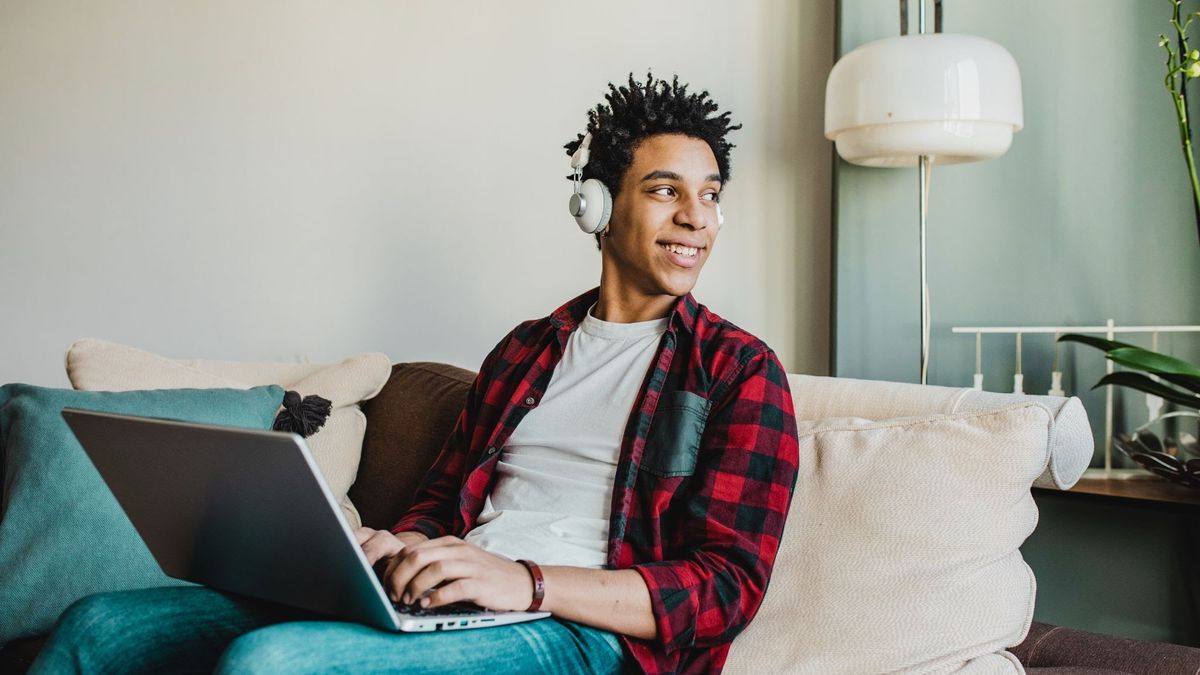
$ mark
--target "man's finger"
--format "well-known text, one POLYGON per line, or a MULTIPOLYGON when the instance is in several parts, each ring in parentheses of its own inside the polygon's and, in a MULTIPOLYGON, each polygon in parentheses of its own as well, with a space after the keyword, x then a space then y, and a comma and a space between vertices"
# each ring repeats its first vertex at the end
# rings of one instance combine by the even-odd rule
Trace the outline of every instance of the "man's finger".
POLYGON ((383 552, 377 541, 373 539, 370 539, 365 542, 360 543, 365 556, 367 558, 368 564, 373 565, 383 557, 383 552))
POLYGON ((373 528, 365 527, 359 527, 354 530, 354 535, 358 544, 361 545, 372 537, 377 532, 373 528))
POLYGON ((429 595, 438 586, 465 576, 469 567, 464 561, 452 558, 431 563, 416 574, 406 587, 405 592, 411 602, 418 602, 429 595))
POLYGON ((416 575, 428 565, 441 560, 461 554, 458 547, 440 546, 429 548, 421 548, 421 544, 403 548, 404 555, 396 556, 401 560, 391 571, 385 586, 391 597, 401 599, 405 589, 416 575))
POLYGON ((399 603, 401 598, 401 593, 393 588, 393 579, 396 569, 400 564, 402 560, 402 556, 397 555, 389 558, 384 573, 381 578, 385 591, 389 598, 394 603, 399 603))
POLYGON ((438 607, 458 602, 467 601, 475 599, 471 591, 474 581, 469 579, 457 579, 434 590, 428 597, 430 601, 428 607, 438 607))
POLYGON ((444 536, 424 541, 405 547, 410 551, 414 551, 460 545, 465 545, 465 542, 460 538, 452 536, 444 536))
POLYGON ((384 557, 394 555, 404 548, 393 535, 388 532, 380 530, 375 532, 370 538, 360 544, 368 561, 369 564, 373 565, 379 560, 384 557))

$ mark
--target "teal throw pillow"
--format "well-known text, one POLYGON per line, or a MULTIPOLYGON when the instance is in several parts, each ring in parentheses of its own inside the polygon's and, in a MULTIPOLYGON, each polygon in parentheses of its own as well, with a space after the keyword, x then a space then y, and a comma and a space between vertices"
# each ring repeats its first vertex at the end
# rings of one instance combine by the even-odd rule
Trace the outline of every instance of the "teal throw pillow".
POLYGON ((0 646, 12 640, 49 633, 61 612, 78 599, 99 592, 180 584, 184 583, 165 576, 61 416, 64 407, 269 430, 285 393, 278 385, 246 389, 192 389, 110 392, 89 392, 46 388, 22 384, 0 385, 0 456, 3 460, 3 491, 0 495, 0 646))

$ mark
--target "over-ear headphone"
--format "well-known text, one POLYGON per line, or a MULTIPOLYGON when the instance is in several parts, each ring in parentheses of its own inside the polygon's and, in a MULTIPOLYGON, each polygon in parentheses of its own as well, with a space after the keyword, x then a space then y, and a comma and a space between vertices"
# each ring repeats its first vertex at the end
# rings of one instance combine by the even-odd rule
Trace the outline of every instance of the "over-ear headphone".
MULTIPOLYGON (((608 223, 612 213, 612 197, 609 189, 602 181, 592 178, 581 182, 582 170, 589 161, 591 137, 591 132, 586 132, 583 140, 571 158, 571 166, 573 170, 573 193, 569 201, 569 211, 582 231, 588 234, 594 234, 603 230, 608 223)), ((718 228, 724 225, 724 217, 720 205, 717 204, 718 228)))
POLYGON ((591 133, 587 131, 582 142, 571 158, 571 166, 573 170, 573 192, 569 202, 569 211, 582 231, 589 234, 594 234, 603 230, 608 223, 612 212, 612 199, 610 190, 600 180, 592 178, 581 182, 582 169, 588 164, 590 144, 592 139, 591 133))

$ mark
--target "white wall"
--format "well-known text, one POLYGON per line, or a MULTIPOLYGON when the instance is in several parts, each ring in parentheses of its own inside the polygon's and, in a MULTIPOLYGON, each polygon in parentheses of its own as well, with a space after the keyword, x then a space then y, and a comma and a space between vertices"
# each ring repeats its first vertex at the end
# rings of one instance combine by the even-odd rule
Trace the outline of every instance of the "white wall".
POLYGON ((828 363, 830 150, 821 136, 823 85, 833 54, 834 3, 823 0, 620 2, 297 2, 38 1, 0 3, 0 380, 63 386, 62 352, 75 337, 96 336, 179 357, 324 361, 363 350, 384 351, 395 360, 442 360, 473 369, 501 336, 520 320, 541 315, 599 281, 599 253, 564 212, 570 190, 563 144, 578 132, 608 83, 648 69, 704 87, 746 127, 734 137, 733 178, 723 199, 728 222, 695 293, 702 303, 768 341, 791 371, 825 372, 828 363))

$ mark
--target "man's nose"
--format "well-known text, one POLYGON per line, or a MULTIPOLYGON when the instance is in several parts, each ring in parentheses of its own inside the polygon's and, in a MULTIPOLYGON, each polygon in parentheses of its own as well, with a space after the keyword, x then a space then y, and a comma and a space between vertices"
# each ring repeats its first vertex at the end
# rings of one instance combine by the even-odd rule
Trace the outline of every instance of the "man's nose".
POLYGON ((710 224, 711 219, 715 225, 715 214, 709 214, 701 203, 697 201, 693 201, 682 205, 676 212, 674 222, 679 225, 687 227, 694 230, 702 230, 707 228, 710 224))

